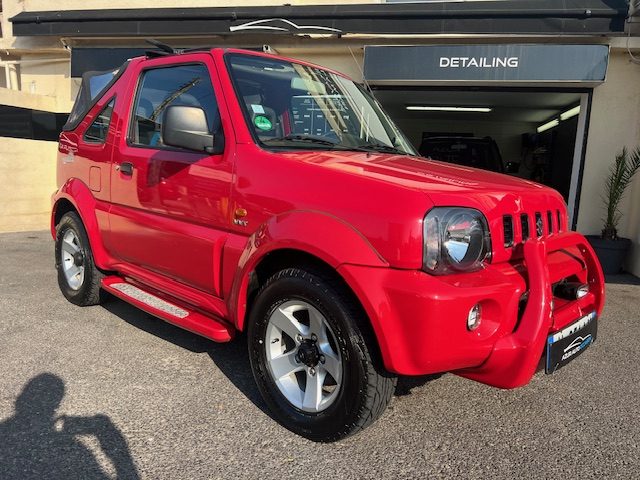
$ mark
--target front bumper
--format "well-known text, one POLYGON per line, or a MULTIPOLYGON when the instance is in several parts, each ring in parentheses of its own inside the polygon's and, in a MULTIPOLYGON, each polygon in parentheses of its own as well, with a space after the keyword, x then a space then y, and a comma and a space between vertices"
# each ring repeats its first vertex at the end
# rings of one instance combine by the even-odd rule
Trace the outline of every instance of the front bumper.
POLYGON ((574 232, 568 232, 540 240, 532 239, 521 245, 523 261, 491 265, 479 272, 437 277, 423 272, 345 265, 338 269, 361 300, 371 320, 386 369, 399 374, 415 375, 452 371, 471 379, 501 388, 514 388, 528 383, 535 372, 544 350, 547 335, 594 310, 600 315, 604 302, 604 280, 599 263, 591 247, 583 236, 574 232), (589 284, 589 294, 578 300, 568 301, 553 297, 551 286, 565 278, 589 284), (482 321, 478 329, 470 332, 466 326, 468 311, 478 303, 482 306, 482 321))

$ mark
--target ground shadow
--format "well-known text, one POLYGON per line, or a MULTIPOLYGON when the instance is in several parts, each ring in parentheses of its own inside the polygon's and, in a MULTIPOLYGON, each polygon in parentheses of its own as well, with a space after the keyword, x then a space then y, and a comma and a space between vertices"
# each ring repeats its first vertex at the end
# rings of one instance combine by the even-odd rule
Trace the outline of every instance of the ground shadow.
POLYGON ((620 274, 611 274, 605 275, 605 282, 608 284, 635 285, 640 285, 640 278, 628 273, 622 273, 620 274))
MULTIPOLYGON (((156 318, 117 298, 112 297, 102 306, 107 310, 133 326, 194 353, 206 353, 218 368, 240 392, 248 398, 251 402, 268 416, 272 417, 258 390, 252 374, 247 349, 247 342, 246 335, 240 333, 231 343, 216 343, 156 318)), ((395 393, 396 397, 410 395, 411 391, 441 377, 442 374, 405 377, 399 377, 395 393)))
POLYGON ((231 343, 217 343, 182 329, 146 313, 135 307, 112 296, 103 306, 107 310, 133 326, 164 340, 194 353, 206 353, 218 368, 238 390, 267 415, 271 416, 255 384, 252 374, 247 352, 246 335, 239 334, 231 343))
POLYGON ((414 388, 419 388, 433 381, 438 379, 444 375, 443 373, 438 373, 440 374, 436 374, 417 376, 399 376, 395 392, 395 396, 399 397, 409 395, 411 394, 414 388))
POLYGON ((14 415, 0 422, 0 478, 6 480, 47 479, 106 479, 114 477, 101 466, 93 453, 79 438, 88 437, 95 439, 118 479, 138 479, 139 475, 130 454, 126 440, 122 434, 106 415, 84 416, 59 416, 56 412, 65 395, 65 385, 62 379, 50 373, 43 373, 31 379, 16 399, 14 415))

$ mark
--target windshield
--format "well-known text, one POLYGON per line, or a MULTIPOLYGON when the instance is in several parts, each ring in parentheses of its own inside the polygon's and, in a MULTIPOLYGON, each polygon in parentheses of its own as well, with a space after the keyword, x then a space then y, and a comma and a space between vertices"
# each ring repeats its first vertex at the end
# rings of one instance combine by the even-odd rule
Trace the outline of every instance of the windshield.
POLYGON ((329 71, 287 61, 243 54, 228 54, 227 58, 230 73, 249 124, 259 142, 265 146, 277 148, 309 148, 378 151, 392 153, 415 155, 415 150, 372 97, 363 89, 352 81, 329 71))

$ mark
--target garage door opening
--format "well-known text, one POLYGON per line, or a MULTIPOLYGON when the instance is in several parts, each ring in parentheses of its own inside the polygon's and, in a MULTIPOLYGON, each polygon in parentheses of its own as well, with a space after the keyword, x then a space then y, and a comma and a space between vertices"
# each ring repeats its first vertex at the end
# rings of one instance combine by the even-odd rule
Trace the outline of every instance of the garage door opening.
POLYGON ((374 94, 412 143, 424 155, 436 159, 506 173, 548 185, 561 193, 568 205, 571 225, 577 215, 576 200, 579 196, 579 187, 590 95, 588 90, 500 89, 465 89, 388 87, 375 87, 374 94))

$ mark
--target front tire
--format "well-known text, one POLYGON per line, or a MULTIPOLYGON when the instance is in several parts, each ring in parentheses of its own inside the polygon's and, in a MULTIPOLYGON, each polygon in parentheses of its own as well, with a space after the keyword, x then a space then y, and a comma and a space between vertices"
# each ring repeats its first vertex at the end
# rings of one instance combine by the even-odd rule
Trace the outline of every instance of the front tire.
POLYGON ((104 275, 95 265, 87 234, 80 218, 75 212, 66 212, 56 227, 55 260, 59 287, 64 296, 72 303, 81 306, 87 306, 100 304, 103 298, 101 287, 101 281, 104 275))
POLYGON ((360 431, 381 416, 392 398, 397 379, 382 368, 377 348, 362 310, 342 284, 329 276, 290 267, 272 276, 259 291, 251 311, 248 332, 249 353, 254 377, 262 396, 276 418, 287 428, 295 433, 315 441, 335 441, 360 431))

